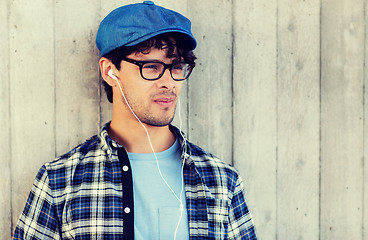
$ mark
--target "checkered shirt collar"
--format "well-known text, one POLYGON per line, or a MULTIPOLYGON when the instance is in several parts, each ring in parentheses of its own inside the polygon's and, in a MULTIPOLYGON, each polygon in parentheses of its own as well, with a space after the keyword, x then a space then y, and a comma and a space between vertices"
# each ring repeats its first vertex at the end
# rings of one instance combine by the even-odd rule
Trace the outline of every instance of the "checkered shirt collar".
MULTIPOLYGON (((193 161, 190 156, 191 156, 191 147, 184 133, 181 131, 176 127, 170 124, 169 127, 170 130, 179 141, 181 147, 182 159, 185 159, 185 164, 186 164, 190 165, 193 161)), ((108 134, 108 130, 111 122, 107 122, 101 129, 98 135, 99 139, 100 139, 101 149, 108 153, 108 154, 111 159, 111 153, 113 152, 113 148, 119 148, 124 147, 111 138, 108 134)))

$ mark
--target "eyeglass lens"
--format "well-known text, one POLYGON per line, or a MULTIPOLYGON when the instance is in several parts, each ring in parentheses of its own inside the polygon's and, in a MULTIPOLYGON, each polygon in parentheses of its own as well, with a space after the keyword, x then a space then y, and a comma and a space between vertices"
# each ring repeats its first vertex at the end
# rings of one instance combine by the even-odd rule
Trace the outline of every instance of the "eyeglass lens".
MULTIPOLYGON (((142 69, 142 74, 144 78, 149 79, 156 79, 160 77, 163 74, 165 67, 163 64, 158 62, 156 63, 152 62, 154 63, 147 63, 143 64, 142 69)), ((180 63, 172 65, 170 69, 172 78, 176 80, 182 80, 186 79, 189 75, 191 71, 189 64, 185 63, 180 63)))

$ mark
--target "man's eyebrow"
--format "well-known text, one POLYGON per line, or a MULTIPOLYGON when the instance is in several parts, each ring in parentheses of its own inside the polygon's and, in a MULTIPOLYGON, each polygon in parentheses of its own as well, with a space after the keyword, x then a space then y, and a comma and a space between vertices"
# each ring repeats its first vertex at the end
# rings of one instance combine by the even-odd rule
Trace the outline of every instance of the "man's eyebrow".
POLYGON ((141 60, 136 60, 136 61, 151 62, 164 62, 162 60, 158 59, 143 59, 141 60))

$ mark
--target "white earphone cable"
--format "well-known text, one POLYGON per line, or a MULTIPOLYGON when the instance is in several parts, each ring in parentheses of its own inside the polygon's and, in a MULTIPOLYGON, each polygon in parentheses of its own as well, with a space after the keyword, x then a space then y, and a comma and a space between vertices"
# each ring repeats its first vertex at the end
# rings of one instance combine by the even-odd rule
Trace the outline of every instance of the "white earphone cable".
POLYGON ((183 210, 182 195, 184 188, 184 172, 183 174, 184 168, 184 162, 185 164, 187 142, 185 136, 184 137, 181 130, 182 128, 182 124, 181 113, 180 108, 181 110, 180 103, 180 99, 178 96, 178 105, 179 123, 179 129, 180 135, 181 135, 184 142, 183 145, 184 155, 183 153, 184 159, 182 159, 181 176, 181 182, 180 201, 180 215, 179 220, 176 227, 174 235, 174 240, 176 239, 176 235, 183 216, 183 210))

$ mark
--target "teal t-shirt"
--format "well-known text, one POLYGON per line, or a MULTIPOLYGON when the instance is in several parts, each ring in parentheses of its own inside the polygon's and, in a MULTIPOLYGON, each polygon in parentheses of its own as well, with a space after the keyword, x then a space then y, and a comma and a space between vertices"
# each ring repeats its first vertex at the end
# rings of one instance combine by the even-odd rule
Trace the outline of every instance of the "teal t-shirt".
MULTIPOLYGON (((134 207, 134 232, 136 240, 159 239, 173 239, 175 231, 180 215, 180 203, 168 187, 160 176, 153 153, 128 153, 132 169, 133 179, 134 207)), ((181 160, 180 145, 177 139, 174 144, 168 149, 162 152, 156 153, 159 164, 162 174, 177 196, 179 197, 182 183, 181 174, 182 162, 181 160)), ((189 239, 189 234, 187 213, 186 206, 185 189, 184 189, 181 197, 184 208, 183 215, 177 233, 176 240, 189 239)))

